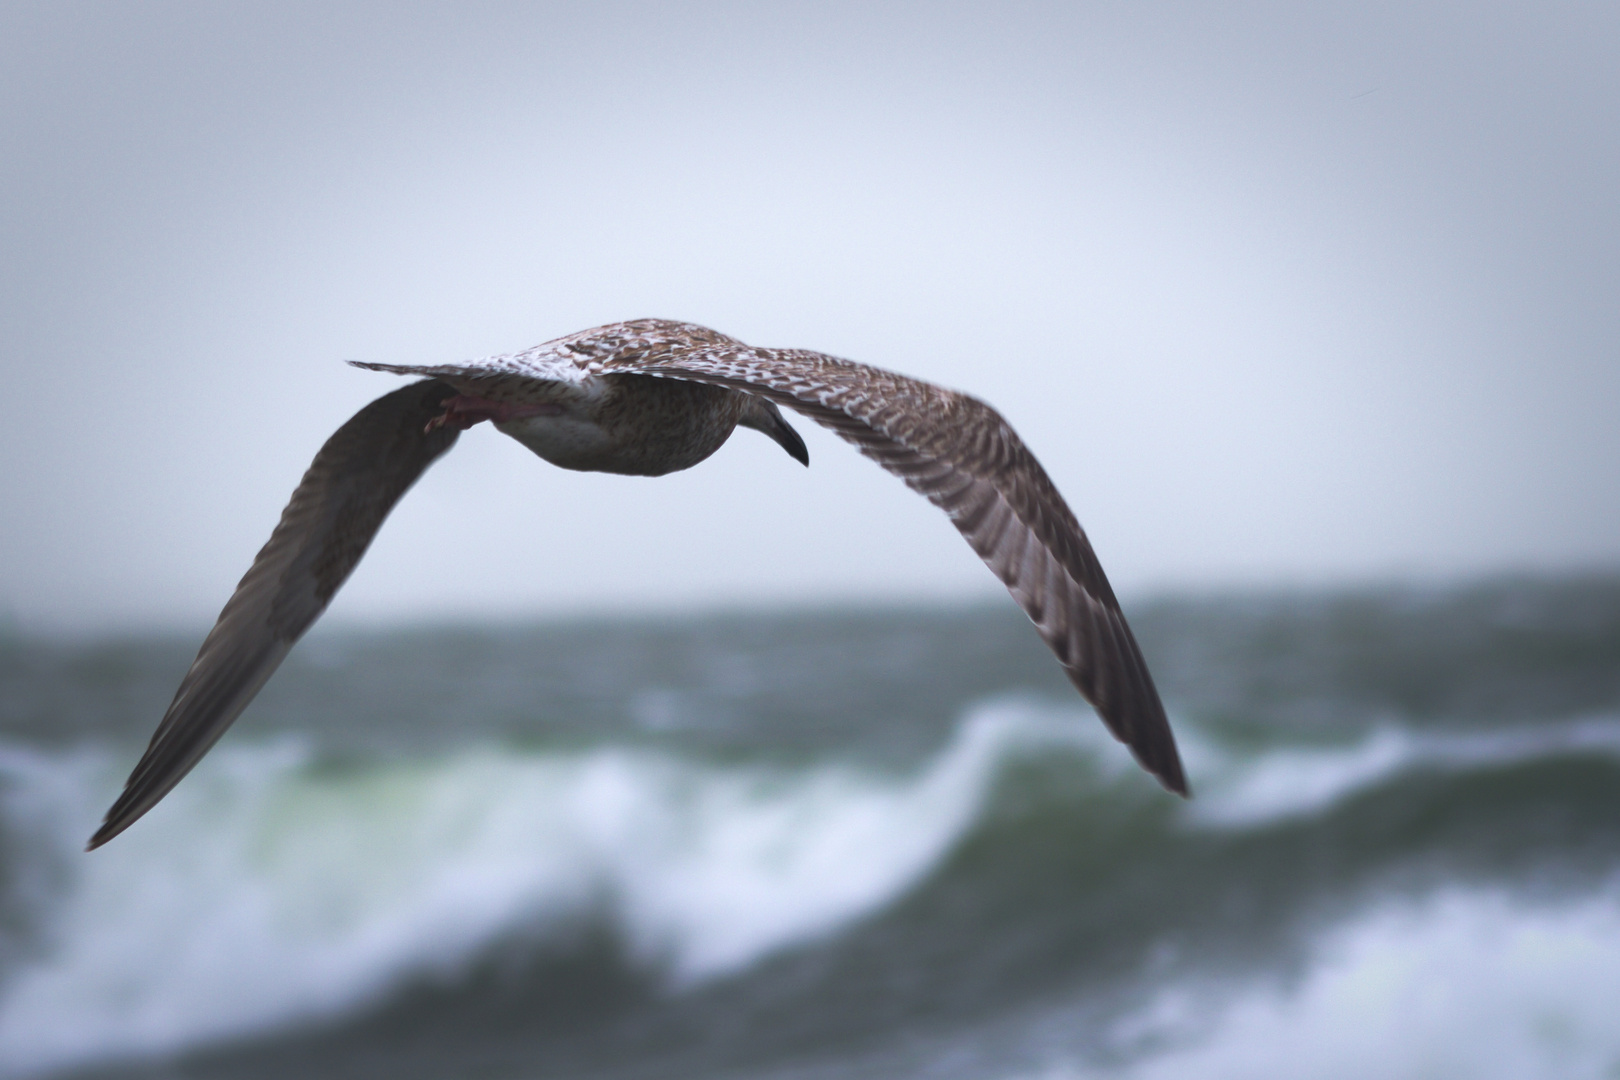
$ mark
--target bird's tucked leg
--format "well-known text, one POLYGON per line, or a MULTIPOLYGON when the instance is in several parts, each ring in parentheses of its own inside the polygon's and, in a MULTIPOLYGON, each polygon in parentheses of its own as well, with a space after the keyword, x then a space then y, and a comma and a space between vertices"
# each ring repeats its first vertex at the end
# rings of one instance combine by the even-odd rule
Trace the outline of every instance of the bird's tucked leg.
POLYGON ((431 431, 448 425, 462 431, 486 420, 499 424, 511 420, 544 415, 561 415, 563 407, 555 403, 515 404, 496 401, 471 395, 458 394, 445 400, 442 404, 444 412, 427 423, 424 432, 431 431))

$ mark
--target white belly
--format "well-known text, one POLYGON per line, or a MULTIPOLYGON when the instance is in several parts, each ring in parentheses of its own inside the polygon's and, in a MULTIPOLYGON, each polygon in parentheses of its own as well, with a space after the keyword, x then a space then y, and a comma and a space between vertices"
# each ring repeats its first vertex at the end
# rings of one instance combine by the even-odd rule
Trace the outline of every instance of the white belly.
POLYGON ((581 416, 564 414, 556 416, 539 416, 513 420, 495 425, 501 432, 512 437, 549 462, 563 468, 585 471, 617 471, 612 467, 617 446, 604 430, 594 422, 581 416))
POLYGON ((556 466, 574 470, 657 476, 688 468, 707 458, 726 441, 738 418, 732 392, 699 384, 634 375, 622 375, 601 379, 586 388, 594 392, 577 399, 547 403, 548 412, 499 422, 496 427, 556 466))

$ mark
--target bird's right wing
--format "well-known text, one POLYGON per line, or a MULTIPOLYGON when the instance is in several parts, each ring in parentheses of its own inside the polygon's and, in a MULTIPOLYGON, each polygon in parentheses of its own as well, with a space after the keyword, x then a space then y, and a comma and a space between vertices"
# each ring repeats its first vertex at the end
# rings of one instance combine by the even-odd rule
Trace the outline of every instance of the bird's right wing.
POLYGON ((117 835, 160 801, 194 766, 250 702, 356 566, 392 508, 432 462, 452 446, 460 433, 453 424, 426 430, 455 389, 432 378, 403 387, 367 405, 333 434, 314 458, 270 538, 224 608, 185 677, 149 745, 87 848, 94 849, 117 835))

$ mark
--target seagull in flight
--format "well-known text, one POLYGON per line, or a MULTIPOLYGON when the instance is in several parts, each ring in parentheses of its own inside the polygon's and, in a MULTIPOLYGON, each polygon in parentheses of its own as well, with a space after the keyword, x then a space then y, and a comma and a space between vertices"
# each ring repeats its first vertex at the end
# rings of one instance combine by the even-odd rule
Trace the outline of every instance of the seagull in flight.
POLYGON ((464 430, 486 420, 554 465, 576 470, 655 476, 690 468, 714 453, 739 425, 761 431, 806 466, 806 444, 779 411, 783 406, 829 428, 940 508, 1019 603, 1080 693, 1093 704, 1108 729, 1165 788, 1185 796, 1188 787, 1166 714, 1133 634, 1081 527, 1037 460, 998 412, 973 397, 891 372, 807 350, 758 348, 699 325, 646 318, 586 330, 519 352, 456 365, 412 366, 357 362, 357 367, 422 377, 366 405, 325 443, 294 492, 276 528, 218 617, 144 753, 87 848, 99 848, 151 809, 192 769, 256 695, 354 569, 396 502, 464 430))

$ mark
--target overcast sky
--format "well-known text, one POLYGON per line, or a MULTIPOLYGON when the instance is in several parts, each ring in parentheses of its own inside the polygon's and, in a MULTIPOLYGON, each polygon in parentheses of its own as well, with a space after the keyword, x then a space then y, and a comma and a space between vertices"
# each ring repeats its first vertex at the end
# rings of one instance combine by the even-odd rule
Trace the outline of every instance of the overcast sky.
MULTIPOLYGON (((207 624, 264 540, 313 452, 339 422, 398 381, 341 361, 444 362, 514 350, 591 325, 645 315, 695 320, 757 344, 814 348, 966 389, 998 406, 1047 465, 1125 596, 1186 587, 1436 578, 1620 564, 1620 5, 1284 3, 844 4, 20 4, 0 5, 0 356, 7 392, 0 432, 0 615, 26 627, 80 629, 207 624)), ((691 472, 650 480, 558 471, 486 427, 470 432, 403 502, 332 612, 347 621, 902 597, 992 596, 999 587, 939 513, 831 436, 803 420, 811 470, 748 430, 691 472)))

